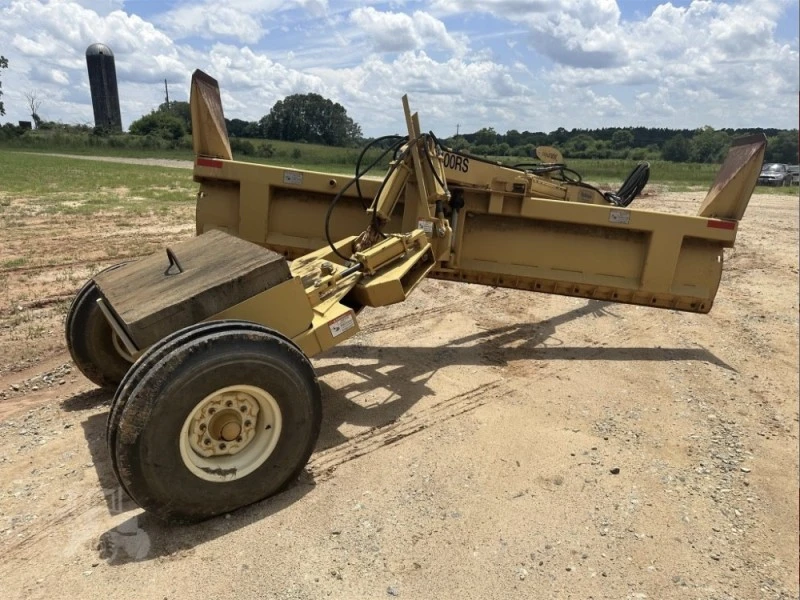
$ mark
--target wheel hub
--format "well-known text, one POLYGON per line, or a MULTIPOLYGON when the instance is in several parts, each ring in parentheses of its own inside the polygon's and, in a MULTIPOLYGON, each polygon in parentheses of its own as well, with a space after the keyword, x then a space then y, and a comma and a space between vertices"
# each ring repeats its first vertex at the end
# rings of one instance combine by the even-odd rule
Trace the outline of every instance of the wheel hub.
POLYGON ((225 391, 206 398, 195 410, 189 428, 189 441, 192 448, 196 453, 204 457, 232 455, 239 453, 250 443, 255 435, 259 411, 258 401, 250 394, 240 391, 225 391))

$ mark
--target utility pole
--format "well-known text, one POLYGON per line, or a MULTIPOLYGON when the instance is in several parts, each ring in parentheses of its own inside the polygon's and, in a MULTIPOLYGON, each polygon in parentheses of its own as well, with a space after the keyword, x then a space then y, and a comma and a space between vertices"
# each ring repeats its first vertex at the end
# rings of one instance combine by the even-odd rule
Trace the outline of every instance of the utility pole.
POLYGON ((165 93, 167 109, 169 109, 170 105, 167 80, 166 77, 164 81, 165 87, 165 93))
POLYGON ((456 136, 460 135, 459 134, 459 132, 460 124, 457 124, 457 127, 456 136))

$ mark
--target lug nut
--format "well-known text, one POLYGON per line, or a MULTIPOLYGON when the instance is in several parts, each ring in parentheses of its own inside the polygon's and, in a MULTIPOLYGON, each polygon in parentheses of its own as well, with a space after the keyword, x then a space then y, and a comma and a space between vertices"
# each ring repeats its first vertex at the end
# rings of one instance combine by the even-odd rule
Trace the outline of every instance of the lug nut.
POLYGON ((241 406, 240 407, 240 411, 243 413, 247 412, 247 407, 243 405, 241 406))
POLYGON ((211 440, 207 438, 204 440, 204 444, 206 445, 210 445, 211 444, 211 440))

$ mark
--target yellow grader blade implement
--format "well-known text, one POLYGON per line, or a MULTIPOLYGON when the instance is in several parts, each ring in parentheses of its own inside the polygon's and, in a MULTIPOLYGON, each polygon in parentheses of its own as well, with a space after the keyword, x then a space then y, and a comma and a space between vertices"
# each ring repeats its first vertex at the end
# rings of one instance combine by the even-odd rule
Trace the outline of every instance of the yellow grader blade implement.
POLYGON ((700 208, 698 215, 704 217, 738 221, 742 219, 750 198, 755 188, 762 164, 766 147, 766 138, 764 134, 755 134, 734 141, 726 158, 700 208))
POLYGON ((191 118, 193 125, 193 147, 195 155, 231 159, 232 155, 226 128, 218 83, 215 79, 198 70, 193 74, 190 95, 191 118))
MULTIPOLYGON (((386 233, 409 232, 422 227, 429 235, 437 261, 428 275, 435 278, 703 313, 711 310, 722 272, 723 249, 733 247, 738 225, 756 182, 765 149, 765 136, 752 136, 734 144, 697 216, 677 215, 612 205, 597 188, 557 181, 521 170, 459 156, 445 150, 440 157, 450 198, 439 215, 424 195, 443 195, 439 185, 414 145, 404 166, 390 173, 381 199, 375 198, 382 184, 380 179, 361 177, 360 189, 368 201, 375 200, 386 233)), ((293 259, 326 245, 326 220, 333 240, 360 234, 370 221, 353 186, 347 188, 347 178, 337 175, 197 157, 193 174, 200 185, 197 207, 197 234, 217 228, 266 247, 293 259), (337 205, 332 216, 325 217, 334 197, 337 205)), ((192 97, 216 107, 220 99, 217 89, 192 97)), ((410 139, 420 136, 417 117, 406 114, 410 139)), ((197 109, 200 114, 213 110, 197 109)))
POLYGON ((540 153, 549 163, 542 170, 502 166, 443 148, 432 134, 422 134, 418 118, 402 99, 409 134, 387 150, 397 153, 384 179, 338 175, 232 161, 217 81, 197 70, 192 79, 191 107, 195 153, 194 181, 198 182, 196 236, 153 256, 101 272, 78 293, 67 317, 67 342, 74 360, 83 373, 100 385, 118 385, 109 416, 107 434, 112 466, 122 487, 141 507, 169 521, 196 521, 222 514, 278 493, 299 474, 313 450, 321 423, 321 391, 309 358, 357 334, 360 310, 403 302, 426 277, 703 313, 711 309, 722 274, 724 249, 732 247, 759 172, 766 144, 763 134, 735 142, 697 215, 677 215, 629 207, 648 179, 649 166, 639 164, 615 195, 576 180, 557 177, 562 157, 551 148, 540 153))

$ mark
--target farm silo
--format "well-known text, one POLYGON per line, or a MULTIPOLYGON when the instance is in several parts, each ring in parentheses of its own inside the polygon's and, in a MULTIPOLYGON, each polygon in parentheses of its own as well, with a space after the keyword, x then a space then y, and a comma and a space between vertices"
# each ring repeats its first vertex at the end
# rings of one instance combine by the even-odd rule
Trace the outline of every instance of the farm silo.
POLYGON ((86 56, 94 115, 95 127, 118 131, 122 130, 114 56, 112 52, 105 44, 95 43, 88 47, 86 51, 86 56))

